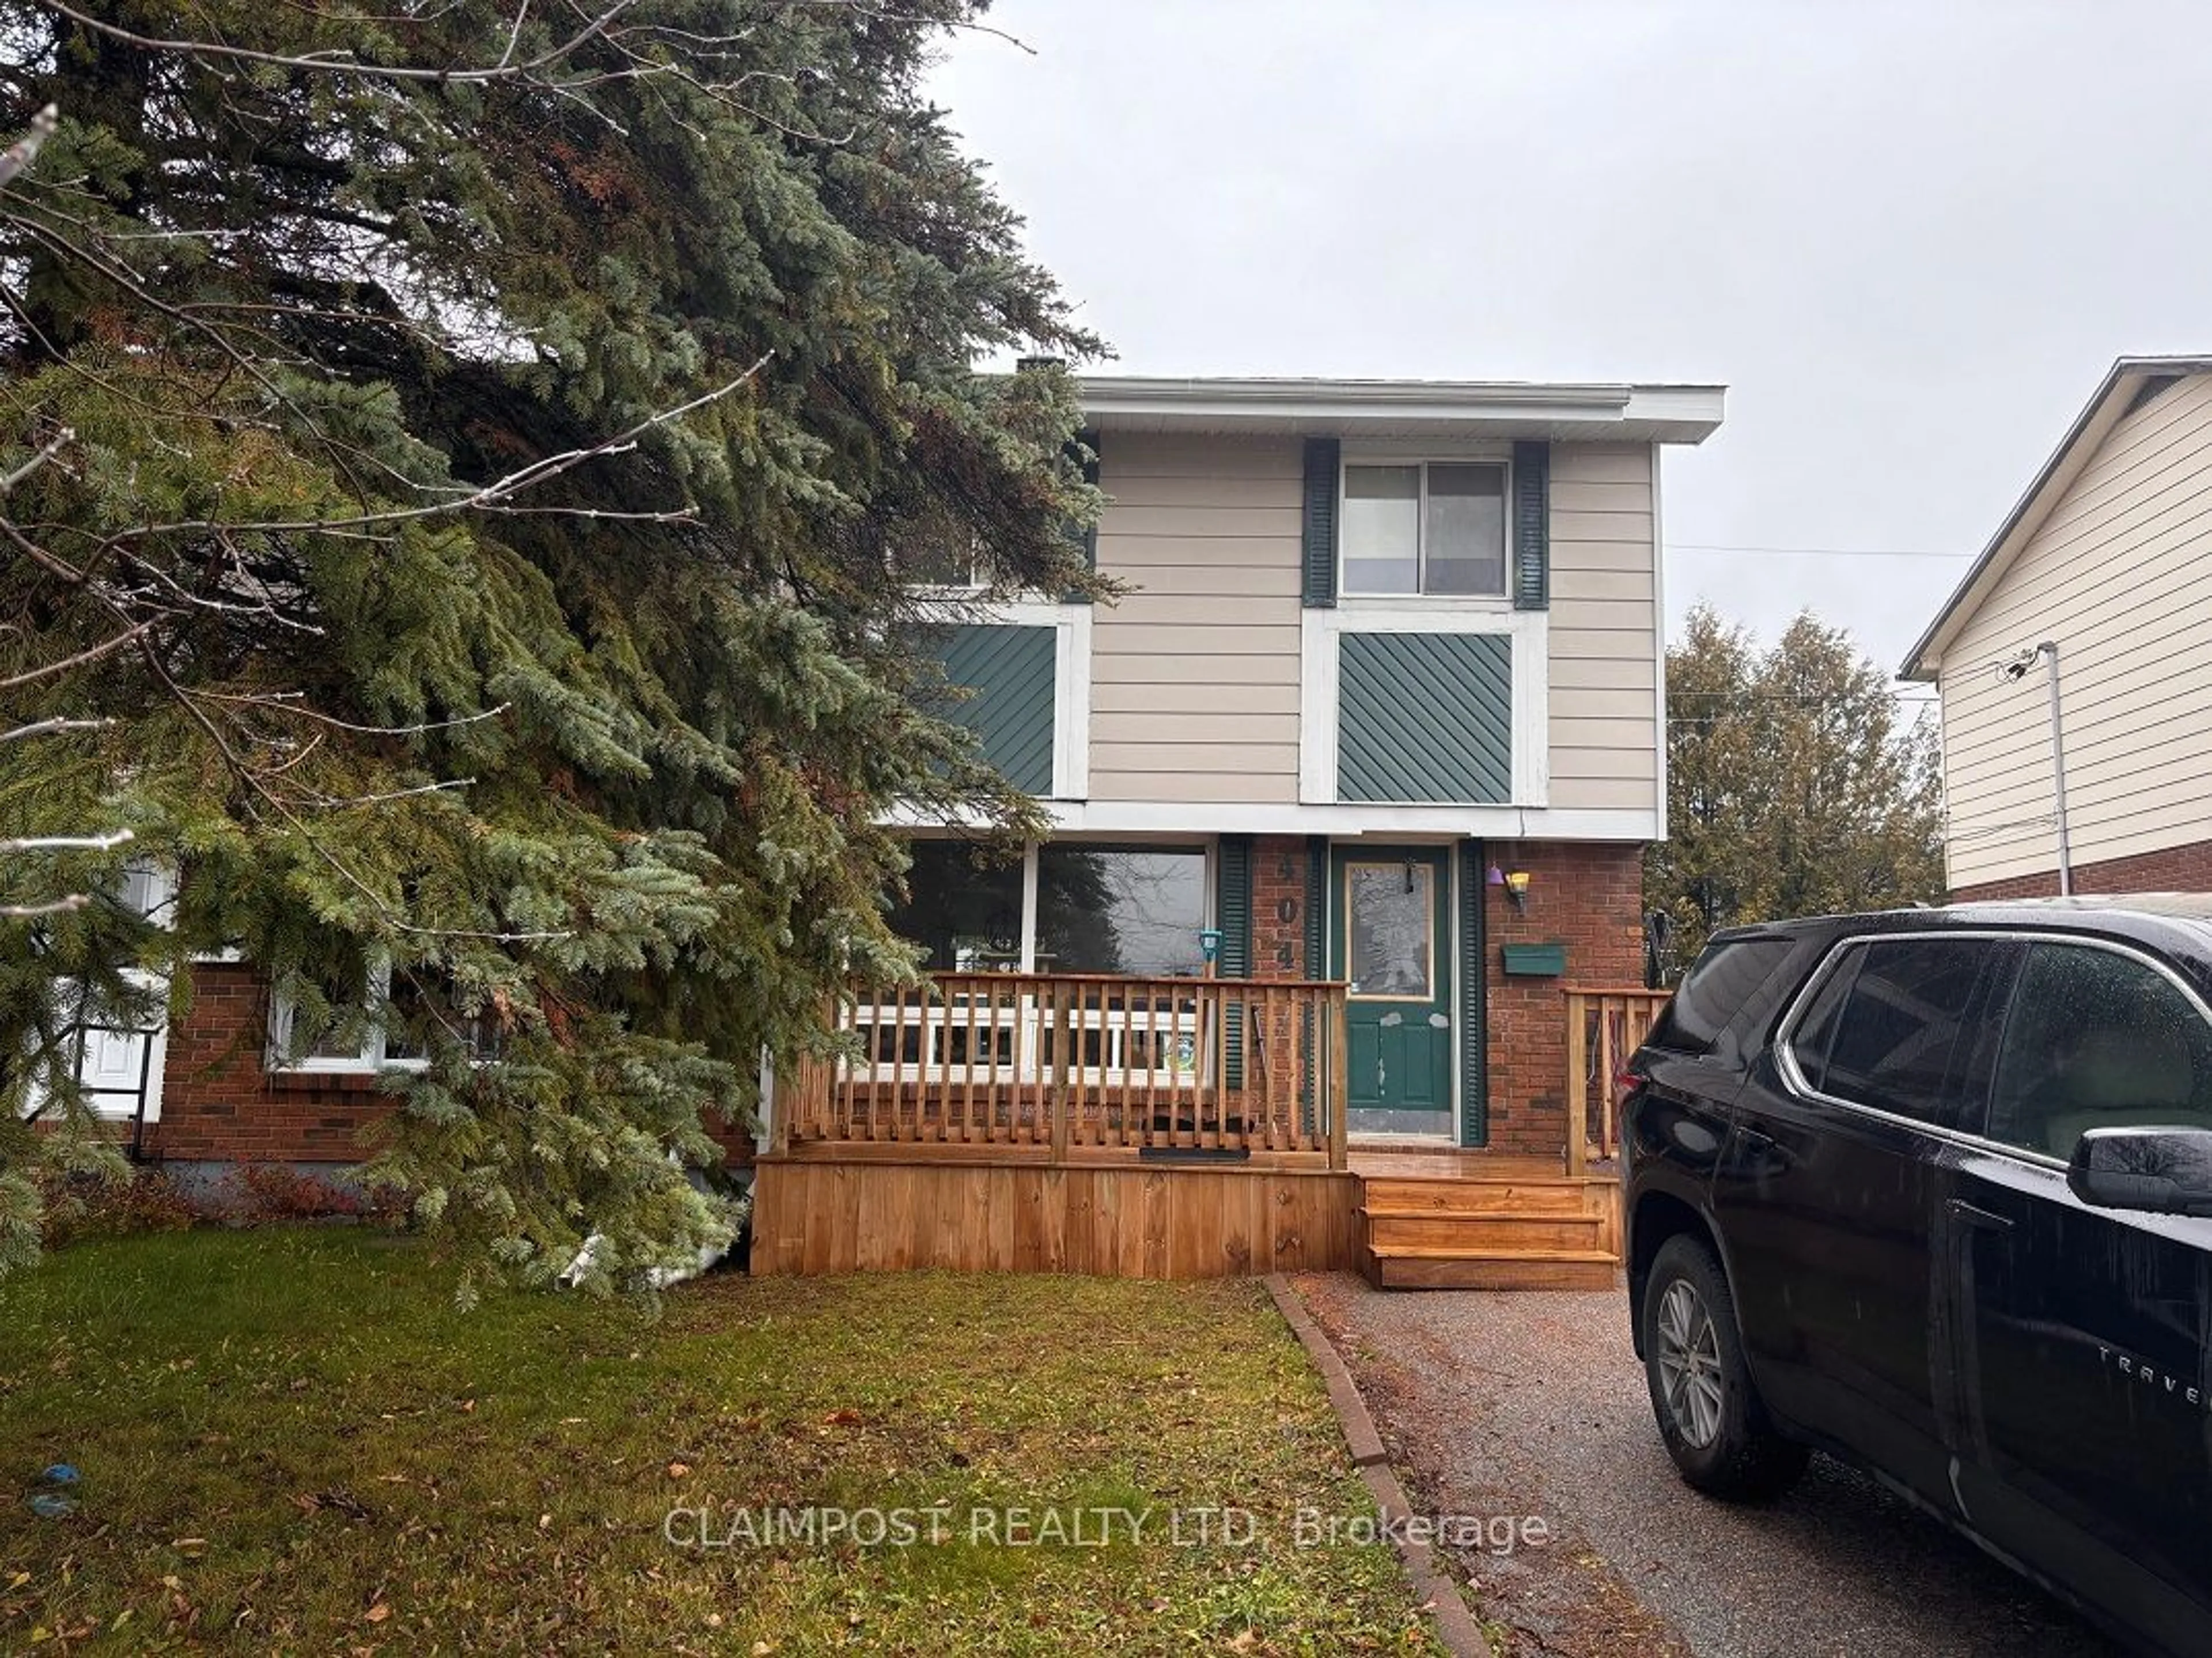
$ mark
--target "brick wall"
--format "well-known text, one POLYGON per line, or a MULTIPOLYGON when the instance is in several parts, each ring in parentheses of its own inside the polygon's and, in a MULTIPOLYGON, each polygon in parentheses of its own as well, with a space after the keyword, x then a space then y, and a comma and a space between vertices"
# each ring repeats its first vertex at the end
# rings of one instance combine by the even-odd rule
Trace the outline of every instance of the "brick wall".
POLYGON ((168 1161, 353 1163, 363 1157, 361 1130, 388 1114, 394 1102, 367 1076, 270 1074, 262 1066, 268 1029, 268 987, 250 967, 203 964, 195 968, 191 1005, 187 1016, 169 1032, 160 1119, 146 1133, 149 1153, 168 1161))
MULTIPOLYGON (((2158 891, 2212 892, 2212 841, 2199 841, 2131 856, 2075 865, 2072 871, 2072 887, 2076 894, 2119 894, 2158 891)), ((1949 896, 1954 902, 2057 896, 2057 884, 2056 870, 1953 890, 1949 896)))
POLYGON ((1642 984, 1642 848, 1635 844, 1495 842, 1486 849, 1489 859, 1504 870, 1523 870, 1531 876, 1523 914, 1498 887, 1486 887, 1488 999, 1489 1146, 1503 1152, 1555 1157, 1564 1149, 1565 1127, 1565 1016, 1564 985, 1618 987, 1642 984), (1507 943, 1554 943, 1566 944, 1566 972, 1562 978, 1508 976, 1503 971, 1501 947, 1507 943))
MULTIPOLYGON (((195 968, 191 1011, 169 1033, 159 1122, 148 1125, 145 1145, 149 1156, 172 1162, 356 1163, 367 1154, 362 1131, 386 1118, 397 1103, 368 1075, 268 1072, 263 1064, 268 1029, 268 987, 250 966, 202 963, 195 968)), ((755 1149, 750 1128, 708 1116, 707 1131, 724 1148, 732 1166, 750 1164, 755 1149)))
POLYGON ((1292 979, 1325 977, 1324 963, 1306 961, 1307 905, 1322 901, 1322 896, 1308 894, 1308 841, 1304 836, 1256 836, 1253 845, 1252 940, 1251 973, 1254 978, 1292 979))

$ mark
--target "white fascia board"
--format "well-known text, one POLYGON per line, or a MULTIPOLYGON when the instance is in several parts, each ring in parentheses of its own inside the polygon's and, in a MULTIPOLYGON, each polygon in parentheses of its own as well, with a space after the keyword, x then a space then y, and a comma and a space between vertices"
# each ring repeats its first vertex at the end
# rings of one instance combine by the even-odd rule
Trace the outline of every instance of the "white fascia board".
MULTIPOLYGON (((1496 806, 1375 805, 1235 803, 1041 801, 1058 833, 1071 835, 1322 835, 1337 837, 1393 836, 1644 842, 1656 838, 1659 823, 1656 810, 1560 810, 1496 806)), ((902 808, 885 816, 888 826, 922 831, 982 829, 980 819, 953 822, 902 808)))
POLYGON ((1594 439, 1626 428, 1646 440, 1698 443, 1719 427, 1724 416, 1725 388, 1719 386, 1271 379, 1163 379, 1096 375, 1079 380, 1086 420, 1103 428, 1301 431, 1352 435, 1366 427, 1512 428, 1534 434, 1587 431, 1594 439))

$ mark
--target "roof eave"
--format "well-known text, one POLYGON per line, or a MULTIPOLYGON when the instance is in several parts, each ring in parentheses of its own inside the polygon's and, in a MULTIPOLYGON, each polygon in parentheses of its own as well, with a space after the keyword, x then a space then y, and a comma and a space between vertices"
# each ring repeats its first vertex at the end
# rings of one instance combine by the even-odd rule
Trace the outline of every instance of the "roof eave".
POLYGON ((2116 360, 2057 445, 1906 657, 1898 677, 1907 681, 1933 683, 1940 677, 1940 654, 1971 616, 1984 593, 1984 581, 1993 582, 2035 531, 2094 449, 2110 431, 2140 385, 2150 378, 2212 371, 2212 357, 2189 355, 2123 356, 2116 360))
POLYGON ((1632 436, 1645 440, 1695 444, 1717 431, 1724 416, 1725 388, 1719 386, 1257 379, 1167 379, 1085 375, 1078 380, 1087 418, 1102 429, 1334 434, 1448 432, 1632 436))

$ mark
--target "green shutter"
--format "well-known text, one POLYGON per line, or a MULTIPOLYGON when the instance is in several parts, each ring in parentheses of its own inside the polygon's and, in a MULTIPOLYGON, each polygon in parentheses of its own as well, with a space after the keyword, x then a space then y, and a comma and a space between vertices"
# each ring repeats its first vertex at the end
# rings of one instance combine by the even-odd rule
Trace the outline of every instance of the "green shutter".
POLYGON ((1481 841, 1462 841, 1460 863, 1459 1018, 1461 1035, 1461 1106, 1463 1145, 1473 1147, 1487 1145, 1486 1055, 1486 947, 1485 933, 1487 864, 1481 841))
POLYGON ((1516 442, 1513 448, 1513 603, 1517 610, 1544 610, 1549 607, 1549 444, 1539 441, 1516 442))
POLYGON ((1306 608, 1332 608, 1336 604, 1339 538, 1339 504, 1340 445, 1336 439, 1307 439, 1304 446, 1304 604, 1306 608))
POLYGON ((1326 925, 1328 910, 1328 841, 1325 835, 1308 836, 1308 859, 1304 914, 1305 957, 1304 977, 1310 981, 1330 977, 1327 956, 1326 925))
MULTIPOLYGON (((1244 980, 1251 977, 1252 866, 1253 842, 1249 835, 1223 835, 1218 842, 1217 914, 1221 938, 1217 972, 1224 979, 1244 980)), ((1226 1054, 1226 1086, 1234 1090, 1243 1086, 1244 1063, 1244 1017, 1242 1005, 1224 1003, 1224 1017, 1226 1054)))
POLYGON ((1345 633, 1339 635, 1338 800, 1348 803, 1506 804, 1511 800, 1512 641, 1503 634, 1345 633))
POLYGON ((1033 795, 1049 795, 1053 785, 1055 718, 1056 630, 1051 628, 969 624, 945 629, 939 654, 949 685, 968 688, 973 694, 940 710, 942 717, 975 732, 983 756, 1016 787, 1033 795))
MULTIPOLYGON (((1085 482, 1096 489, 1100 480, 1099 433, 1087 429, 1078 434, 1076 443, 1090 452, 1088 457, 1080 462, 1085 482)), ((1097 525, 1096 521, 1077 531, 1071 526, 1071 537, 1079 539, 1086 564, 1095 572, 1097 562, 1097 525)), ((1088 603, 1088 594, 1071 591, 1062 596, 1062 603, 1088 603)))
MULTIPOLYGON (((1305 957, 1304 976, 1311 981, 1331 977, 1327 954, 1327 922, 1329 902, 1328 876, 1329 847, 1327 836, 1309 835, 1304 914, 1305 957)), ((1300 1036, 1304 1084, 1301 1100, 1306 1132, 1315 1132, 1316 1058, 1320 1051, 1319 1033, 1316 1027, 1317 1014, 1310 1004, 1300 1036)))

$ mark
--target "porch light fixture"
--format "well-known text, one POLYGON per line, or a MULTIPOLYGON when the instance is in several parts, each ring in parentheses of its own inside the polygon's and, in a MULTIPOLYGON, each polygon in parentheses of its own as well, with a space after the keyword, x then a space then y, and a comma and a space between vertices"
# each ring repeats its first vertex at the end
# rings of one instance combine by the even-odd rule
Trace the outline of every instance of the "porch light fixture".
POLYGON ((1505 872, 1494 862, 1487 872, 1486 883, 1488 886, 1502 888, 1518 912, 1525 913, 1526 896, 1530 883, 1530 875, 1525 871, 1505 872))

